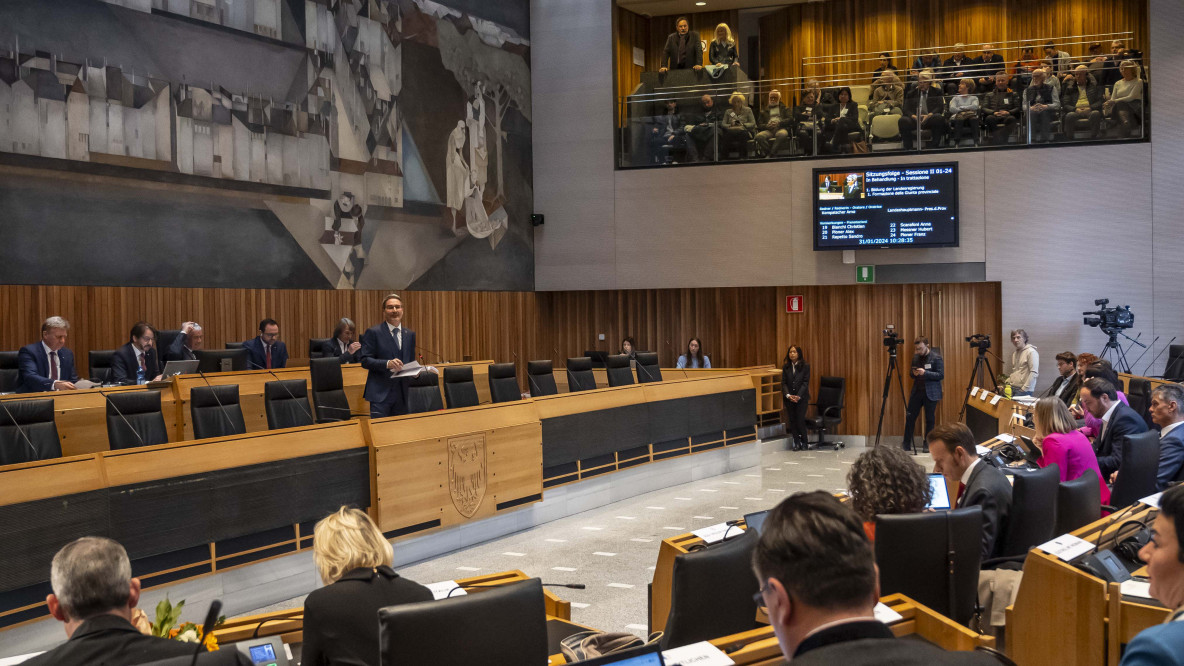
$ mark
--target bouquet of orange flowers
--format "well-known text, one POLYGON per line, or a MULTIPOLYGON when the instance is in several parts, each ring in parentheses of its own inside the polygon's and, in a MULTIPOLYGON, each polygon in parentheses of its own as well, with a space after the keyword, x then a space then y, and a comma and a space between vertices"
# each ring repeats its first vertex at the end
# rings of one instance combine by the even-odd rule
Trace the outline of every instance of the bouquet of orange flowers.
POLYGON ((202 642, 207 651, 215 651, 219 649, 218 643, 211 630, 224 623, 226 617, 221 615, 208 632, 204 632, 202 626, 191 622, 178 623, 185 601, 183 600, 173 606, 167 597, 157 604, 155 621, 150 621, 145 613, 137 609, 133 617, 133 624, 144 634, 190 643, 199 642, 199 635, 203 636, 202 642))

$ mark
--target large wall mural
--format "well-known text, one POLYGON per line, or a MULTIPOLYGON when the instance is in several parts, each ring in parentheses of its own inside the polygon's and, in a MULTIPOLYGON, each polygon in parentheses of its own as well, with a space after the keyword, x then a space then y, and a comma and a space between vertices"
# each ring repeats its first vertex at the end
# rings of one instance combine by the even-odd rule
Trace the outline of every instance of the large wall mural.
POLYGON ((0 0, 0 281, 16 283, 339 288, 494 289, 533 289, 528 0, 499 2, 400 0, 57 0, 49 4, 0 0), (60 260, 48 262, 38 252, 57 252, 60 260))

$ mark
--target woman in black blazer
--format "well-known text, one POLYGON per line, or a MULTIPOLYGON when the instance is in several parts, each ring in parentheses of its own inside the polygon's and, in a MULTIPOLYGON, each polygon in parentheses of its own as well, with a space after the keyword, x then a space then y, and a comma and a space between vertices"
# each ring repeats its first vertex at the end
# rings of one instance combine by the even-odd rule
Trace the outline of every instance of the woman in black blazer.
POLYGON ((390 544, 365 512, 343 506, 339 511, 319 521, 314 529, 313 557, 316 567, 325 586, 312 592, 305 601, 304 614, 302 666, 379 666, 378 610, 386 606, 432 600, 434 595, 426 587, 400 577, 391 567, 393 554, 390 544))
POLYGON ((809 401, 810 366, 804 362, 803 352, 799 346, 791 345, 787 350, 783 363, 782 378, 783 408, 783 420, 785 424, 787 436, 791 438, 791 449, 795 451, 808 449, 805 417, 809 401))

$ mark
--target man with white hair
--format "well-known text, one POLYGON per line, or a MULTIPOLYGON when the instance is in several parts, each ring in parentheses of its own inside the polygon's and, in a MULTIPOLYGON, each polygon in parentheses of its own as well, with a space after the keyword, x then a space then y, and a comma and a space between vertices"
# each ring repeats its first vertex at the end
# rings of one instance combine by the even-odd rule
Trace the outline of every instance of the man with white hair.
POLYGON ((68 321, 57 315, 45 320, 41 328, 42 340, 21 348, 18 353, 18 363, 20 383, 18 392, 24 393, 67 390, 73 390, 79 378, 75 369, 74 357, 71 351, 65 347, 70 325, 68 321))
POLYGON ((204 349, 204 329, 198 322, 185 322, 180 326, 181 333, 173 341, 165 352, 163 358, 165 362, 176 360, 196 360, 195 352, 204 349))
POLYGON ((1048 142, 1051 137, 1051 123, 1060 107, 1058 94, 1046 79, 1046 72, 1042 69, 1035 69, 1032 73, 1031 85, 1026 89, 1024 97, 1024 106, 1028 113, 1031 136, 1034 143, 1048 142))
POLYGON ((1064 118, 1066 132, 1072 131, 1079 122, 1086 121, 1092 138, 1101 138, 1102 111, 1104 102, 1104 89, 1090 72, 1087 65, 1079 65, 1073 70, 1073 75, 1063 84, 1061 97, 1068 112, 1064 118))

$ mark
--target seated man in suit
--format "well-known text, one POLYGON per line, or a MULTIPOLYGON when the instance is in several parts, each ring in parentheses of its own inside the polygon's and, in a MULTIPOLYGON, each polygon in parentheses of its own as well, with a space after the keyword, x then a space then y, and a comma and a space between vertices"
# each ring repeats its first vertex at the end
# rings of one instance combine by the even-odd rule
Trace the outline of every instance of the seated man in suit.
MULTIPOLYGON (((923 407, 924 408, 926 433, 934 429, 936 404, 942 399, 942 382, 944 378, 944 364, 941 354, 929 346, 929 338, 922 336, 915 339, 915 355, 912 360, 910 373, 914 380, 911 394, 906 407, 906 420, 902 447, 907 451, 912 450, 914 425, 923 407)), ((924 451, 928 451, 927 443, 924 451)))
POLYGON ((927 434, 936 471, 943 474, 950 483, 959 483, 955 508, 978 506, 982 508, 983 525, 982 548, 981 556, 984 561, 997 556, 1001 545, 1001 539, 1010 511, 1012 499, 1012 487, 1000 470, 979 459, 976 453, 976 444, 968 427, 960 422, 940 425, 927 434))
POLYGON ((362 345, 357 341, 356 326, 350 318, 343 318, 338 322, 331 339, 324 343, 321 350, 324 357, 337 357, 342 364, 359 362, 359 351, 362 345))
POLYGON ((392 378, 391 373, 400 371, 404 364, 415 360, 415 333, 403 327, 401 322, 404 312, 402 298, 396 294, 389 294, 383 301, 383 322, 369 329, 363 334, 359 353, 360 363, 369 371, 363 397, 369 402, 372 418, 406 414, 408 409, 406 399, 407 380, 403 378, 392 378))
POLYGON ((1042 397, 1058 397, 1068 406, 1072 404, 1080 390, 1080 378, 1076 371, 1076 355, 1068 351, 1057 353, 1055 358, 1059 375, 1042 397))
POLYGON ((1127 436, 1147 431, 1147 426, 1143 419, 1130 407, 1118 400, 1116 389, 1112 383, 1097 376, 1085 381, 1080 397, 1081 406, 1102 421, 1101 432, 1094 442, 1093 446, 1103 478, 1113 483, 1113 478, 1121 463, 1123 447, 1127 436))
POLYGON ((1162 491, 1167 489, 1174 481, 1178 480, 1184 467, 1184 428, 1179 427, 1184 423, 1184 386, 1172 383, 1158 385, 1151 393, 1150 413, 1153 421, 1160 429, 1159 458, 1157 477, 1157 490, 1162 491))
POLYGON ((129 385, 140 384, 160 379, 161 367, 155 347, 155 331, 149 323, 140 320, 132 327, 130 334, 130 341, 117 349, 111 361, 112 381, 120 385, 129 385))
POLYGON ((1151 539, 1138 555, 1147 565, 1151 596, 1172 611, 1164 623, 1145 629, 1126 645, 1120 666, 1163 666, 1184 665, 1184 573, 1184 487, 1177 486, 1166 491, 1160 499, 1159 512, 1151 527, 1151 539))
POLYGON ((184 322, 180 328, 181 333, 173 341, 165 352, 163 358, 165 362, 177 360, 196 360, 195 352, 204 349, 204 331, 201 325, 195 322, 184 322))
POLYGON ((140 664, 171 657, 190 656, 194 653, 194 645, 142 634, 132 623, 132 610, 140 600, 141 582, 132 576, 128 554, 119 543, 104 537, 83 537, 67 544, 54 556, 51 569, 52 594, 47 596, 47 605, 52 616, 63 623, 68 640, 63 644, 23 663, 34 666, 47 665, 58 666, 104 664, 140 664))
POLYGON ((259 325, 258 336, 243 343, 243 347, 248 350, 248 368, 253 369, 264 369, 285 368, 288 357, 285 343, 279 340, 279 326, 275 320, 269 318, 261 321, 259 325))
POLYGON ((768 95, 768 103, 766 107, 761 113, 758 123, 759 131, 755 138, 759 155, 769 157, 780 153, 783 148, 790 142, 790 132, 793 128, 794 121, 790 111, 782 102, 780 91, 773 89, 768 95))
POLYGON ((923 665, 940 664, 994 664, 990 656, 973 653, 948 653, 924 641, 896 639, 891 630, 873 616, 879 596, 879 582, 872 548, 857 514, 830 494, 816 491, 791 495, 768 513, 753 553, 753 568, 760 586, 758 604, 767 607, 768 617, 784 655, 793 665, 840 664, 851 666, 867 664, 923 665))
POLYGON ((70 325, 68 321, 61 317, 55 316, 46 319, 41 328, 42 340, 21 348, 18 353, 18 360, 20 383, 18 392, 25 393, 76 389, 75 383, 80 379, 75 370, 73 353, 65 347, 70 325))
POLYGON ((699 161, 701 156, 708 161, 716 161, 719 125, 723 115, 714 107, 714 100, 710 94, 703 94, 700 99, 700 107, 698 111, 691 112, 684 116, 687 123, 684 129, 688 138, 687 143, 687 151, 688 161, 693 162, 699 161))

